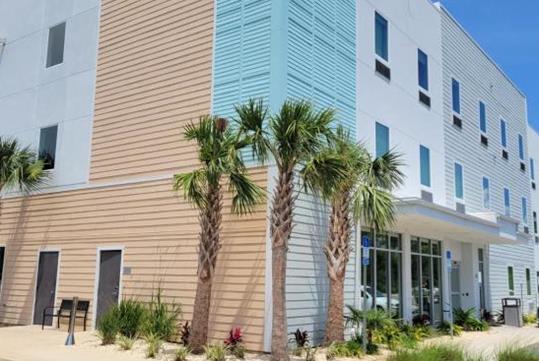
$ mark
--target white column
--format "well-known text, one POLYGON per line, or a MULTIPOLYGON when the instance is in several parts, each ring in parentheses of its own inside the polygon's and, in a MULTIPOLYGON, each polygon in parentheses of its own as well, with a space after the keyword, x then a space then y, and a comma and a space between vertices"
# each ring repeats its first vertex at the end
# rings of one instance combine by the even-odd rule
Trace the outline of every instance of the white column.
POLYGON ((402 252, 403 250, 402 259, 402 299, 403 319, 410 321, 412 320, 412 278, 411 271, 412 273, 411 258, 411 236, 408 234, 402 234, 402 252))
POLYGON ((448 321, 453 319, 452 311, 453 307, 452 305, 451 288, 451 266, 452 268, 451 260, 447 258, 448 251, 452 253, 454 252, 447 246, 446 242, 442 242, 442 247, 443 251, 442 258, 442 287, 443 303, 442 307, 443 315, 443 319, 448 321))

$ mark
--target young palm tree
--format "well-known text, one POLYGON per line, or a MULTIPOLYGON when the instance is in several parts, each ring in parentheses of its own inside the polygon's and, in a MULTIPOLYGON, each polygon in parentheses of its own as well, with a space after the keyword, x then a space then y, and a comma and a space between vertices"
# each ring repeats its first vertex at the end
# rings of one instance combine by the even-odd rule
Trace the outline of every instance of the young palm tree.
MULTIPOLYGON (((334 111, 330 109, 315 111, 312 105, 303 101, 286 101, 277 114, 269 114, 262 102, 251 100, 247 104, 237 107, 239 131, 250 140, 254 156, 264 163, 271 156, 277 167, 276 185, 273 195, 271 207, 270 224, 272 248, 272 297, 273 305, 272 328, 272 356, 274 361, 287 361, 289 357, 287 351, 287 328, 285 302, 285 285, 288 244, 291 236, 293 225, 293 217, 296 195, 294 189, 295 172, 298 167, 310 163, 323 148, 332 135, 331 125, 334 120, 334 111)), ((326 177, 331 178, 339 174, 339 169, 333 166, 332 162, 324 162, 326 177)))
POLYGON ((18 191, 27 194, 38 189, 42 186, 47 178, 47 172, 43 170, 44 165, 43 161, 39 160, 36 154, 28 147, 22 147, 16 139, 10 138, 0 137, 0 199, 6 190, 18 191))
POLYGON ((328 277, 330 282, 329 299, 326 326, 326 343, 344 341, 344 285, 346 270, 351 251, 351 238, 354 226, 362 219, 366 224, 382 230, 394 220, 394 208, 391 190, 402 183, 403 176, 399 168, 401 164, 399 156, 391 151, 373 160, 367 150, 360 144, 354 142, 348 132, 340 126, 336 132, 336 136, 331 146, 324 149, 315 160, 306 166, 303 175, 307 188, 322 195, 331 205, 328 237, 324 252, 326 256, 328 277), (342 164, 344 176, 328 180, 324 173, 324 167, 319 167, 328 160, 334 161, 336 159, 342 164))
POLYGON ((194 352, 202 352, 207 342, 210 303, 212 284, 218 253, 221 246, 220 234, 222 219, 224 189, 222 183, 227 182, 229 191, 233 193, 232 206, 232 212, 239 214, 245 214, 251 212, 258 203, 263 200, 265 194, 261 188, 254 183, 247 174, 247 170, 241 158, 240 151, 246 144, 238 135, 229 128, 226 119, 208 116, 201 118, 197 124, 192 123, 187 126, 184 134, 186 139, 197 143, 199 160, 201 164, 200 168, 187 173, 174 175, 174 190, 183 190, 184 197, 200 210, 199 221, 201 230, 198 251, 198 276, 192 323, 192 329, 189 341, 190 346, 194 352))

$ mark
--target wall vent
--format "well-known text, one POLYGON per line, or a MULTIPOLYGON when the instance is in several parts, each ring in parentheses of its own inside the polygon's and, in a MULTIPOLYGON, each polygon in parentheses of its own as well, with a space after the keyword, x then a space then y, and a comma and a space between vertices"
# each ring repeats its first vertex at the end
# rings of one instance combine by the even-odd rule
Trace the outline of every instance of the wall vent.
POLYGON ((462 129, 462 119, 455 115, 453 117, 453 125, 454 125, 459 128, 462 129))
POLYGON ((524 172, 526 171, 526 166, 524 162, 520 162, 520 167, 521 171, 525 171, 524 172))
POLYGON ((481 144, 485 145, 483 146, 488 146, 488 139, 485 135, 481 135, 480 142, 481 140, 481 144))
POLYGON ((376 64, 375 68, 377 73, 378 73, 388 80, 392 79, 391 78, 391 72, 390 68, 378 60, 376 60, 376 64))
POLYGON ((502 150, 502 158, 505 158, 503 159, 508 160, 509 158, 508 152, 506 150, 502 150))
POLYGON ((430 192, 421 190, 421 199, 428 202, 432 203, 433 201, 433 194, 430 192))
POLYGON ((419 91, 419 101, 423 104, 430 108, 431 106, 431 98, 427 95, 421 91, 419 91))
POLYGON ((460 203, 457 202, 456 206, 456 210, 457 212, 465 214, 466 212, 466 208, 464 204, 460 203))

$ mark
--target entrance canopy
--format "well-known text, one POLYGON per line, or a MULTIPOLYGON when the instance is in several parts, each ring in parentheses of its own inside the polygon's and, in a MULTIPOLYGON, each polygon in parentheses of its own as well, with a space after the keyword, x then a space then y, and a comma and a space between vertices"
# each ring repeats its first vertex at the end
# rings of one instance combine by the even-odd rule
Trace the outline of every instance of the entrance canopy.
POLYGON ((519 220, 493 213, 464 214, 448 208, 416 198, 397 200, 397 221, 395 227, 396 231, 422 237, 441 240, 449 240, 469 243, 492 244, 517 244, 526 239, 525 235, 519 234, 518 229, 519 220))

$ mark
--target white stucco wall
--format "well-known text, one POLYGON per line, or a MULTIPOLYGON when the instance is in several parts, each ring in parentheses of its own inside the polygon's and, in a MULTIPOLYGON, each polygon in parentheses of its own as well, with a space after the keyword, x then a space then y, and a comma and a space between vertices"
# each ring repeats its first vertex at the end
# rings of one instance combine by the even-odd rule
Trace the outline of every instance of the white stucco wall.
POLYGON ((0 38, 5 38, 7 42, 0 64, 0 135, 17 137, 23 144, 37 148, 39 143, 40 128, 58 124, 56 164, 49 187, 68 187, 88 182, 88 178, 97 57, 99 13, 99 0, 16 0, 0 0, 0 38), (49 27, 66 21, 66 31, 63 63, 46 69, 46 62, 49 27))
POLYGON ((358 105, 358 115, 357 126, 359 139, 364 140, 373 152, 375 148, 375 123, 378 122, 388 127, 390 132, 390 146, 403 154, 405 165, 406 183, 397 193, 397 197, 421 197, 419 158, 419 146, 423 145, 430 149, 431 181, 431 191, 435 203, 445 206, 445 178, 440 176, 444 171, 444 156, 442 110, 441 28, 439 13, 429 1, 422 0, 406 1, 380 0, 359 0, 358 21, 358 73, 357 77, 358 105), (391 82, 375 73, 375 61, 374 28, 375 10, 389 21, 389 66, 391 70, 391 82), (430 109, 419 102, 418 67, 418 48, 427 53, 429 60, 429 94, 432 104, 430 109))

